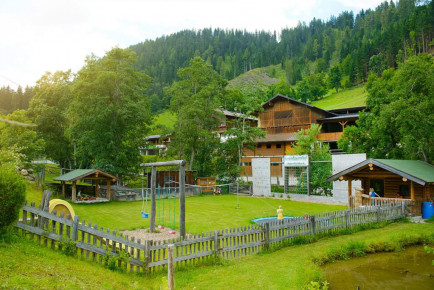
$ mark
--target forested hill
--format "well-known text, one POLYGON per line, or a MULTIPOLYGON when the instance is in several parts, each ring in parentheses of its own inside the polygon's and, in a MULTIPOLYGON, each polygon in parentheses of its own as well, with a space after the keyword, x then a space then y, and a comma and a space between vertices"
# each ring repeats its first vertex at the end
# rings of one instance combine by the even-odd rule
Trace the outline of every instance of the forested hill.
POLYGON ((279 32, 267 32, 263 31, 249 32, 241 30, 204 29, 199 31, 187 30, 152 40, 148 40, 130 47, 139 56, 135 69, 143 70, 154 79, 150 93, 162 97, 162 88, 176 80, 176 72, 178 68, 187 66, 190 59, 195 56, 200 56, 214 67, 216 71, 229 80, 251 69, 271 65, 280 64, 285 71, 288 83, 293 85, 298 81, 313 73, 327 72, 331 66, 339 63, 343 74, 352 85, 366 81, 369 71, 380 72, 385 68, 395 66, 409 55, 428 51, 433 47, 434 25, 434 4, 430 1, 400 0, 397 5, 392 1, 383 3, 374 10, 362 10, 356 15, 351 12, 344 12, 326 21, 314 18, 310 23, 299 23, 297 27, 284 29, 279 32))

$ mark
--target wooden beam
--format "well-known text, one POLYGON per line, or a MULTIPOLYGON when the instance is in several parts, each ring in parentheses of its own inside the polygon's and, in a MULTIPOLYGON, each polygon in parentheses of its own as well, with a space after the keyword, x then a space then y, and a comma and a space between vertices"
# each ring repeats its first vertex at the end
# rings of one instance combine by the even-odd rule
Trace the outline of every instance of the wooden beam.
POLYGON ((63 181, 61 182, 62 186, 62 195, 65 199, 66 196, 65 183, 64 181, 63 181))
POLYGON ((179 170, 179 189, 180 209, 180 222, 179 220, 180 227, 180 237, 185 238, 186 231, 185 226, 185 167, 180 165, 179 170))
POLYGON ((411 195, 411 199, 414 203, 415 199, 415 196, 414 183, 412 180, 411 183, 410 189, 411 195))
POLYGON ((95 190, 95 196, 98 197, 99 195, 99 187, 98 189, 99 185, 99 180, 96 180, 95 183, 95 187, 96 185, 95 190))
POLYGON ((72 199, 71 197, 72 202, 75 202, 76 200, 76 182, 75 180, 72 184, 72 199))
POLYGON ((348 179, 348 195, 349 197, 352 196, 352 179, 348 179))
POLYGON ((107 196, 108 200, 111 200, 111 190, 110 185, 111 187, 111 181, 109 180, 107 180, 107 196))
POLYGON ((155 226, 156 210, 156 168, 154 165, 151 169, 151 211, 150 224, 150 228, 149 230, 152 234, 155 230, 155 226))
POLYGON ((151 167, 168 166, 184 166, 186 165, 186 161, 184 160, 175 160, 171 161, 158 162, 148 163, 143 163, 139 166, 144 167, 151 167))

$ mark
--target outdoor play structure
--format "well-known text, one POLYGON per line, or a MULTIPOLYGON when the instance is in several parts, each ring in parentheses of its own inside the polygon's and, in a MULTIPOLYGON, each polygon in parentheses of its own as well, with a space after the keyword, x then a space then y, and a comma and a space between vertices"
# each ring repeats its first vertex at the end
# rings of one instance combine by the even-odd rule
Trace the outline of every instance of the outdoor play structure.
MULTIPOLYGON (((157 177, 156 167, 167 166, 179 166, 179 232, 181 237, 185 238, 185 168, 186 160, 174 160, 172 161, 159 162, 149 163, 142 163, 141 167, 147 168, 151 167, 151 202, 150 225, 150 232, 153 233, 155 232, 155 222, 157 213, 156 206, 157 189, 156 184, 156 175, 157 177)), ((142 216, 146 218, 146 214, 142 206, 142 216)), ((160 202, 160 206, 163 199, 164 201, 164 195, 162 200, 160 192, 159 204, 160 202)), ((170 203, 169 206, 170 209, 170 203)))

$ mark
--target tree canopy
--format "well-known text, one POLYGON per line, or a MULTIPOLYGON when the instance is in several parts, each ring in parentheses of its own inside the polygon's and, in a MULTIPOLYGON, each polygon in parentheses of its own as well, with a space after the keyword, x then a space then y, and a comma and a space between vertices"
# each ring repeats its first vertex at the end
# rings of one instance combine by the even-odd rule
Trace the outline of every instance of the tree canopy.
POLYGON ((410 58, 405 62, 400 64, 397 70, 389 69, 384 71, 381 78, 374 75, 370 76, 367 86, 368 93, 367 106, 371 113, 361 113, 360 118, 357 122, 358 127, 348 127, 339 141, 339 146, 349 152, 366 152, 370 157, 379 158, 390 158, 421 159, 427 162, 434 162, 434 135, 432 131, 434 124, 434 92, 433 88, 434 78, 434 57, 427 54, 421 54, 410 58))
POLYGON ((75 157, 80 168, 86 167, 91 165, 95 167, 121 176, 137 169, 140 163, 140 156, 138 148, 143 145, 147 126, 150 121, 149 105, 148 98, 143 94, 151 79, 145 73, 135 71, 133 65, 136 60, 135 53, 126 49, 114 48, 102 58, 91 56, 86 59, 86 64, 78 73, 72 88, 73 98, 69 107, 67 115, 69 126, 67 132, 69 138, 76 148, 75 157))

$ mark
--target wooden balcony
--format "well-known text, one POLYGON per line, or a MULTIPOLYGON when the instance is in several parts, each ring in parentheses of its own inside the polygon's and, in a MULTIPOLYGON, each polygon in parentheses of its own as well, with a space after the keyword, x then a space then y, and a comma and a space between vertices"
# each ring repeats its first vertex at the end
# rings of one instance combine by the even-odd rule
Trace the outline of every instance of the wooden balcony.
POLYGON ((321 141, 338 141, 341 136, 343 132, 334 132, 330 133, 319 133, 318 136, 318 140, 321 141))

